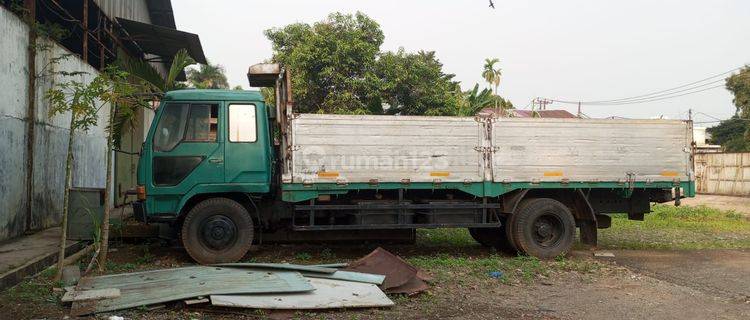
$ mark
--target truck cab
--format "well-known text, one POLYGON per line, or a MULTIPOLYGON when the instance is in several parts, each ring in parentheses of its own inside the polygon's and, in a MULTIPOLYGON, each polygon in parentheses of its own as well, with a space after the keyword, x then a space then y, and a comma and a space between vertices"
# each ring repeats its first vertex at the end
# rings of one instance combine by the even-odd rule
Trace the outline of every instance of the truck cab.
MULTIPOLYGON (((138 192, 139 200, 134 206, 135 216, 144 221, 170 221, 179 217, 189 201, 212 194, 265 194, 271 190, 273 156, 268 113, 268 109, 260 93, 256 91, 216 90, 180 90, 167 93, 156 110, 153 123, 143 144, 141 156, 138 165, 138 192)), ((206 223, 204 233, 214 232, 221 242, 220 235, 230 233, 236 236, 240 226, 232 226, 224 219, 215 219, 206 223)))

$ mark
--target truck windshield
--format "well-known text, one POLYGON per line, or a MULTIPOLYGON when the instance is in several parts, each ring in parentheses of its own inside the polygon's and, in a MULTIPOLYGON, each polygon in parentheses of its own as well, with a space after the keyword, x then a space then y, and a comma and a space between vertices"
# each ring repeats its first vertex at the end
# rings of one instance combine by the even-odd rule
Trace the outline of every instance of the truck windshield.
POLYGON ((167 151, 173 149, 183 138, 185 129, 185 125, 189 111, 189 104, 167 104, 162 114, 154 135, 154 150, 161 151, 167 151))

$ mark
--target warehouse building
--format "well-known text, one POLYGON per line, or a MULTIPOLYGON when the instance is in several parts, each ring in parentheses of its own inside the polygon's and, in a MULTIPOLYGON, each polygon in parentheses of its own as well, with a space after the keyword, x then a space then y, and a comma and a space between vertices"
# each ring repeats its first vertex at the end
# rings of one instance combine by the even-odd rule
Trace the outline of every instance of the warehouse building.
MULTIPOLYGON (((49 116, 49 106, 43 95, 55 84, 65 80, 58 73, 50 77, 49 67, 56 71, 85 72, 78 80, 91 80, 106 66, 122 55, 149 60, 160 72, 165 72, 175 52, 185 47, 193 59, 200 63, 206 63, 198 35, 177 30, 170 0, 0 0, 0 89, 0 154, 0 241, 59 225, 62 210, 66 154, 70 115, 49 116), (51 30, 64 30, 63 36, 57 37, 51 30), (69 58, 53 63, 57 58, 71 54, 69 58)), ((108 109, 101 108, 98 124, 89 131, 76 133, 74 145, 73 187, 104 189, 106 149, 105 131, 108 109)), ((126 191, 134 186, 137 155, 147 127, 153 114, 152 110, 142 110, 138 117, 138 124, 123 136, 123 148, 115 153, 114 204, 120 205, 128 201, 126 191)))

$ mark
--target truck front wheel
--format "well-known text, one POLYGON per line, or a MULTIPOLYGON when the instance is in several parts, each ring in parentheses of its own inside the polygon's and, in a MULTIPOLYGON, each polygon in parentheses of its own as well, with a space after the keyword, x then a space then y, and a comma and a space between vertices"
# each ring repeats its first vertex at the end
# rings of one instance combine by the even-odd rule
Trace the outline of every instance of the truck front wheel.
POLYGON ((553 258, 566 253, 571 249, 575 235, 575 220, 569 209, 563 204, 556 200, 547 198, 537 198, 523 201, 508 221, 507 228, 509 237, 512 243, 519 251, 542 259, 553 258))
POLYGON ((183 222, 181 236, 183 244, 189 255, 197 262, 203 264, 209 264, 235 262, 241 259, 247 252, 252 244, 254 228, 252 219, 247 210, 240 204, 230 199, 224 198, 212 198, 199 203, 190 210, 183 222))

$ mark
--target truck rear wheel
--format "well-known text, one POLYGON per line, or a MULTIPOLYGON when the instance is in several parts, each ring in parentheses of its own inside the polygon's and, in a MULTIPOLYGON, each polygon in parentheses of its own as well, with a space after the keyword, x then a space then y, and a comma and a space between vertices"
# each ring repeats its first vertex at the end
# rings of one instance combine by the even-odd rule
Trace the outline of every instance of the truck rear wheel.
POLYGON ((191 209, 183 222, 181 236, 183 244, 189 255, 197 262, 203 264, 209 264, 235 262, 241 259, 247 252, 252 244, 254 228, 253 222, 247 210, 237 202, 226 198, 212 198, 201 202, 191 209))
POLYGON ((569 209, 563 204, 556 200, 547 198, 526 199, 520 204, 518 210, 512 214, 507 224, 510 241, 518 251, 543 259, 553 258, 568 252, 572 246, 575 235, 575 220, 569 209))

